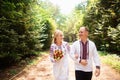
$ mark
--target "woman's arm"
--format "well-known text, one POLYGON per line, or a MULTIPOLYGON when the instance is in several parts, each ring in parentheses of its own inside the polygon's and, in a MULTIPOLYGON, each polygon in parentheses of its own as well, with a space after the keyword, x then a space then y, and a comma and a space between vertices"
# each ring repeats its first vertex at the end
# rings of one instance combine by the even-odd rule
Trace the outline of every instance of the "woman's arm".
POLYGON ((53 43, 50 47, 50 58, 51 62, 55 62, 54 58, 53 57, 54 50, 54 46, 53 43))

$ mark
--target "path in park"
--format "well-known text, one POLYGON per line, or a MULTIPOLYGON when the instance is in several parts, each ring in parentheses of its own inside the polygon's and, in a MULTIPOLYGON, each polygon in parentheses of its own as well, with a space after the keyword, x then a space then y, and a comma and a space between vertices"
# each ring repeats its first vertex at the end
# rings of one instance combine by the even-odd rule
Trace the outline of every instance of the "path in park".
MULTIPOLYGON (((49 55, 47 54, 45 55, 44 55, 37 65, 33 65, 27 68, 26 68, 22 71, 16 76, 10 79, 11 80, 54 80, 52 73, 52 64, 49 59, 49 55)), ((101 74, 100 76, 96 78, 94 75, 92 80, 120 80, 120 74, 118 73, 114 70, 108 66, 104 64, 102 64, 101 70, 101 74)), ((74 75, 74 65, 73 61, 69 58, 70 71, 69 80, 75 80, 74 75)))

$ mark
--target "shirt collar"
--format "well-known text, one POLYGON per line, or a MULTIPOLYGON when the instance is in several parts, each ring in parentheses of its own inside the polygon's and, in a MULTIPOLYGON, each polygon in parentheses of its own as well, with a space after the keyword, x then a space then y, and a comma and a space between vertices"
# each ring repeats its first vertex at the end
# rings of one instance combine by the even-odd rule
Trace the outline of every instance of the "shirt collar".
MULTIPOLYGON (((81 39, 78 40, 81 42, 81 39)), ((87 40, 88 41, 89 41, 88 37, 87 40)))

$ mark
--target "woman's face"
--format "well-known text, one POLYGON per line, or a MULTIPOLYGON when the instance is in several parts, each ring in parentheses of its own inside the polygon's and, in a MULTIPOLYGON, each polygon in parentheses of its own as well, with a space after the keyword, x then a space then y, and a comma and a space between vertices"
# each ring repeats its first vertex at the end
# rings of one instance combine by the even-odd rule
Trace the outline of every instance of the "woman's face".
POLYGON ((59 33, 57 37, 56 38, 57 42, 62 42, 63 38, 64 38, 63 33, 59 33))

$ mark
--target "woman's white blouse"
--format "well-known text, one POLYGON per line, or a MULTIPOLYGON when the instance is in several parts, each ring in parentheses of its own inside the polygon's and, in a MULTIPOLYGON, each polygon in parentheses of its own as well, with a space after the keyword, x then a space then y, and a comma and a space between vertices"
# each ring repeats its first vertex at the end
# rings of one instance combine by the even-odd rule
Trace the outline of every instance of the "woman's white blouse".
POLYGON ((56 80, 68 80, 69 71, 68 70, 69 66, 68 63, 68 54, 70 50, 70 48, 67 42, 63 42, 61 46, 58 46, 57 45, 53 43, 50 48, 50 59, 53 64, 53 72, 55 79, 56 80), (56 62, 54 61, 53 54, 54 51, 59 48, 60 47, 61 47, 63 53, 63 57, 60 61, 56 62))

